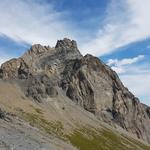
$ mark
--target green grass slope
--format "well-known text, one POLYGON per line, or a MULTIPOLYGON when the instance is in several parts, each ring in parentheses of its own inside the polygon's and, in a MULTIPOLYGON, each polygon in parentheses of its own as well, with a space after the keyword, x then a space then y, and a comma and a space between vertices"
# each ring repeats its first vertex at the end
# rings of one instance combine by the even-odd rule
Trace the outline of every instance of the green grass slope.
POLYGON ((129 137, 127 137, 124 135, 111 130, 104 127, 105 128, 100 129, 94 128, 90 126, 82 127, 81 126, 76 129, 75 129, 69 134, 67 134, 64 130, 63 125, 62 123, 58 121, 54 122, 50 122, 46 120, 39 114, 33 114, 27 113, 29 114, 24 114, 26 120, 30 122, 30 124, 39 128, 48 134, 53 134, 59 138, 67 142, 69 142, 78 149, 81 150, 150 150, 150 148, 149 146, 129 137))

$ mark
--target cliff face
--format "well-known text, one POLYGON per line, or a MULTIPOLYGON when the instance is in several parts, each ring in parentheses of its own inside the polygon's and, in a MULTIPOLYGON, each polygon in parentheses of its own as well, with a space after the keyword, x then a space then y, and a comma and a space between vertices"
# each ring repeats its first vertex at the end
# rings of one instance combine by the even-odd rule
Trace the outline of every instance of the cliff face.
POLYGON ((111 125, 116 127, 119 126, 131 133, 135 134, 139 138, 144 140, 150 143, 150 108, 140 103, 139 99, 137 98, 123 85, 118 76, 110 67, 106 65, 101 61, 97 58, 91 55, 87 55, 83 57, 78 50, 76 42, 68 39, 64 39, 57 42, 56 46, 53 48, 48 47, 39 45, 34 45, 21 57, 17 59, 13 59, 5 63, 1 66, 0 73, 0 77, 5 80, 10 79, 20 80, 24 82, 26 86, 24 88, 26 96, 32 99, 41 103, 49 97, 58 97, 58 88, 63 89, 66 96, 86 110, 94 114, 98 119, 102 120, 111 125))
POLYGON ((116 124, 120 126, 124 129, 128 131, 137 135, 137 137, 150 142, 150 124, 149 126, 150 121, 149 116, 149 108, 140 103, 139 99, 134 96, 128 89, 124 87, 117 74, 104 64, 97 58, 90 55, 86 55, 86 56, 79 60, 74 61, 71 65, 72 67, 67 66, 65 70, 70 70, 67 68, 73 68, 69 71, 64 71, 64 76, 62 84, 63 89, 65 89, 67 96, 81 106, 87 110, 93 113, 100 119, 112 125, 116 124))

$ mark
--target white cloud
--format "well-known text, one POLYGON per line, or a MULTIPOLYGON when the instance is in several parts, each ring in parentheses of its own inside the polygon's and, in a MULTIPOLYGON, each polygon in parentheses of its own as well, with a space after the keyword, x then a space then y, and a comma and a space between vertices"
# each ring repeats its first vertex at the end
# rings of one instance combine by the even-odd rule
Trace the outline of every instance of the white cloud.
POLYGON ((0 52, 0 67, 1 65, 1 64, 11 59, 12 57, 13 56, 9 56, 0 52))
POLYGON ((59 12, 54 9, 51 3, 47 4, 41 3, 41 4, 36 0, 5 0, 0 2, 0 35, 5 35, 17 41, 24 41, 31 44, 40 43, 45 45, 49 45, 54 46, 57 39, 61 39, 67 37, 77 40, 82 53, 84 54, 88 53, 99 56, 109 53, 121 47, 134 42, 142 40, 146 38, 150 37, 150 32, 149 28, 150 24, 150 15, 148 15, 150 12, 149 5, 150 7, 150 0, 110 0, 108 7, 106 12, 107 14, 103 22, 103 26, 99 27, 96 38, 90 36, 94 34, 89 34, 87 38, 87 33, 83 33, 86 31, 81 31, 80 28, 74 26, 74 23, 69 21, 69 17, 67 20, 67 12, 59 12))
POLYGON ((2 36, 3 34, 14 40, 19 41, 23 41, 28 43, 31 44, 39 43, 49 45, 47 44, 54 46, 57 40, 66 37, 74 38, 73 32, 71 35, 71 29, 68 22, 63 19, 66 15, 66 12, 58 12, 54 10, 52 5, 50 3, 49 5, 42 3, 38 3, 38 1, 32 0, 33 1, 27 0, 3 0, 5 1, 0 1, 0 35, 2 36))
POLYGON ((137 57, 131 58, 125 58, 121 60, 116 59, 112 60, 114 59, 109 59, 107 64, 110 65, 118 65, 116 66, 125 65, 129 65, 137 62, 144 59, 144 55, 138 55, 137 57))
POLYGON ((3 55, 0 59, 0 67, 1 65, 1 64, 5 62, 10 59, 10 57, 6 57, 6 59, 3 55))
MULTIPOLYGON (((132 70, 130 68, 132 67, 130 65, 134 64, 144 59, 144 55, 138 55, 137 57, 129 58, 125 58, 121 60, 115 59, 109 59, 107 63, 107 65, 111 66, 112 69, 118 73, 125 73, 127 71, 132 70)), ((134 70, 135 72, 135 69, 134 70)))
MULTIPOLYGON (((40 44, 53 46, 55 45, 57 40, 62 38, 67 37, 74 39, 75 39, 75 36, 76 32, 71 32, 75 30, 73 30, 73 24, 68 21, 66 21, 67 16, 67 12, 59 12, 55 11, 53 7, 50 3, 48 4, 39 2, 43 0, 3 0, 5 1, 0 1, 0 36, 3 37, 8 37, 15 41, 20 43, 24 46, 24 43, 33 44, 40 43, 40 44)), ((13 57, 11 53, 11 51, 8 55, 3 48, 3 45, 1 45, 0 54, 0 64, 13 57)), ((14 51, 18 51, 16 50, 14 49, 14 51)))
POLYGON ((150 107, 150 91, 149 93, 150 85, 150 69, 148 73, 148 69, 147 71, 146 69, 147 73, 134 74, 130 74, 122 75, 120 77, 123 82, 125 86, 129 88, 129 90, 135 94, 135 96, 139 97, 142 102, 148 104, 150 107))
POLYGON ((149 8, 150 4, 150 0, 124 0, 126 1, 120 0, 112 0, 112 1, 108 7, 107 14, 107 15, 105 19, 104 24, 102 28, 100 26, 99 32, 98 32, 96 37, 90 38, 88 42, 80 46, 85 54, 87 51, 87 49, 89 53, 93 53, 95 55, 103 55, 109 53, 110 53, 118 48, 134 42, 140 41, 150 37, 150 29, 149 31, 150 23, 150 15, 150 10, 149 8))
POLYGON ((126 72, 125 71, 125 70, 122 66, 118 67, 117 65, 117 67, 115 66, 110 67, 116 72, 119 74, 126 72))
POLYGON ((142 102, 148 105, 150 105, 149 99, 150 97, 150 91, 149 93, 150 85, 150 73, 149 64, 147 63, 141 63, 139 66, 138 62, 143 60, 145 56, 143 55, 139 55, 139 56, 131 58, 125 58, 121 60, 116 59, 112 59, 108 60, 107 66, 108 65, 110 65, 112 69, 118 73, 121 80, 124 84, 127 88, 128 87, 131 92, 137 97, 139 97, 142 102))
POLYGON ((128 58, 124 59, 119 63, 122 65, 129 65, 137 62, 144 59, 144 55, 139 55, 139 56, 132 58, 128 58))

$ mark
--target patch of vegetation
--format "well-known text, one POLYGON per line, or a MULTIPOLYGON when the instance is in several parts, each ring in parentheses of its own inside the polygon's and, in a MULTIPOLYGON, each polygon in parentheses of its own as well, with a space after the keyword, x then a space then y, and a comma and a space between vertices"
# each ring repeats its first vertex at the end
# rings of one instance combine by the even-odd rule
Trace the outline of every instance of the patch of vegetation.
POLYGON ((71 141, 69 142, 80 150, 149 150, 150 148, 150 147, 147 146, 133 139, 128 138, 124 136, 122 136, 108 129, 97 129, 89 127, 86 127, 81 129, 75 130, 70 134, 66 135, 64 131, 64 128, 61 122, 59 121, 51 122, 43 118, 45 117, 41 116, 43 115, 38 113, 39 111, 37 113, 37 114, 28 113, 24 113, 24 116, 27 121, 33 126, 35 126, 45 131, 46 133, 51 134, 52 134, 65 141, 71 141))
POLYGON ((42 110, 39 108, 34 108, 37 113, 39 114, 43 114, 42 110))
POLYGON ((36 113, 40 114, 41 116, 43 114, 43 110, 40 108, 38 108, 32 105, 30 105, 33 109, 35 112, 36 113))
POLYGON ((126 137, 125 135, 121 135, 128 140, 136 145, 144 150, 150 150, 150 147, 147 145, 143 143, 132 138, 126 137))
POLYGON ((84 128, 86 129, 78 130, 77 130, 70 135, 68 135, 68 138, 71 143, 80 150, 149 150, 150 148, 150 147, 142 146, 144 145, 140 144, 136 145, 136 144, 134 141, 130 142, 130 141, 122 137, 121 136, 114 133, 110 130, 100 130, 96 131, 95 129, 84 128))
POLYGON ((59 121, 52 122, 48 121, 45 119, 44 118, 42 115, 40 115, 29 113, 24 113, 24 116, 27 121, 33 126, 35 126, 43 130, 47 133, 49 134, 53 134, 59 137, 59 138, 62 137, 63 137, 63 128, 64 130, 62 123, 59 121))

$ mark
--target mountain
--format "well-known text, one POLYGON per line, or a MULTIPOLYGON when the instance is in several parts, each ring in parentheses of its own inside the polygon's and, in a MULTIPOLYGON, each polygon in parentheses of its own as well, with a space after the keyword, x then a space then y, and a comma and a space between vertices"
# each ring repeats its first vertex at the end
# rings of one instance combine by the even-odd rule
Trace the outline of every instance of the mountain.
POLYGON ((78 49, 76 41, 65 38, 65 39, 57 41, 56 47, 43 46, 39 44, 33 45, 24 55, 19 58, 10 60, 1 65, 0 72, 0 104, 1 108, 0 115, 2 127, 1 128, 0 133, 4 138, 0 140, 0 144, 4 148, 14 146, 17 150, 32 149, 46 149, 59 150, 63 149, 68 150, 76 149, 85 150, 108 150, 113 149, 118 150, 122 149, 127 150, 133 149, 137 150, 139 149, 148 150, 150 142, 150 107, 140 103, 139 99, 132 94, 123 84, 120 80, 118 76, 110 67, 103 63, 100 59, 88 54, 83 57, 78 49), (19 146, 17 142, 17 137, 21 137, 20 142, 19 146), (14 140, 11 140, 7 134, 13 136, 14 140))

